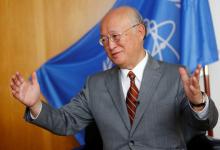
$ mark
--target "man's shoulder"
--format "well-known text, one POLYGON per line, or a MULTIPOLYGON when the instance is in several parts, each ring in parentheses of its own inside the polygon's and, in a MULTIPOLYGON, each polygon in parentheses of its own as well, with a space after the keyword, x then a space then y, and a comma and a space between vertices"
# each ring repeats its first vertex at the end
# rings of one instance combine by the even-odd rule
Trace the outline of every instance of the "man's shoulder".
POLYGON ((156 61, 159 65, 161 67, 159 67, 163 73, 173 74, 174 72, 174 74, 178 73, 179 75, 179 69, 180 67, 184 67, 184 66, 180 64, 176 64, 163 61, 157 60, 153 60, 156 61))
POLYGON ((155 68, 155 65, 157 69, 159 65, 160 70, 161 69, 167 69, 170 70, 168 69, 174 70, 178 69, 180 67, 184 67, 184 66, 180 64, 172 63, 166 61, 160 60, 158 60, 154 58, 150 55, 149 54, 149 58, 148 63, 154 66, 155 68))
POLYGON ((168 68, 172 69, 176 69, 180 67, 185 67, 183 65, 179 64, 172 63, 164 61, 158 61, 162 66, 168 68))
POLYGON ((107 77, 108 76, 113 76, 118 74, 119 68, 116 66, 112 67, 111 69, 109 69, 102 71, 96 73, 88 77, 91 79, 103 79, 107 77))

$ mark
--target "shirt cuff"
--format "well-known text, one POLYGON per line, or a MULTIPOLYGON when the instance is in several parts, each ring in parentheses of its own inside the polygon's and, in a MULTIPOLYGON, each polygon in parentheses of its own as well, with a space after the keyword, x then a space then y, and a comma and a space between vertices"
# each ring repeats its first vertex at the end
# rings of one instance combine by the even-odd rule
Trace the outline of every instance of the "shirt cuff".
POLYGON ((190 104, 189 102, 190 107, 194 112, 200 119, 205 120, 208 118, 208 114, 209 100, 208 96, 204 93, 203 94, 203 102, 205 102, 205 106, 202 110, 197 112, 195 111, 194 110, 190 104))
POLYGON ((33 116, 31 112, 30 113, 31 120, 32 118, 33 120, 37 119, 42 109, 42 102, 39 107, 41 108, 39 108, 40 110, 36 117, 33 116))

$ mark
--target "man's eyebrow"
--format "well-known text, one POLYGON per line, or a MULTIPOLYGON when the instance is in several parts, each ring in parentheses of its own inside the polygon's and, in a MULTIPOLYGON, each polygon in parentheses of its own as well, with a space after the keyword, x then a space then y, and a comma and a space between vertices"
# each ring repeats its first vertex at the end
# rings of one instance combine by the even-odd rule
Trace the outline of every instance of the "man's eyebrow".
POLYGON ((106 34, 104 34, 100 33, 100 36, 106 36, 114 34, 121 34, 116 31, 114 30, 111 31, 110 31, 106 34))
POLYGON ((100 34, 100 37, 104 37, 108 35, 100 34))

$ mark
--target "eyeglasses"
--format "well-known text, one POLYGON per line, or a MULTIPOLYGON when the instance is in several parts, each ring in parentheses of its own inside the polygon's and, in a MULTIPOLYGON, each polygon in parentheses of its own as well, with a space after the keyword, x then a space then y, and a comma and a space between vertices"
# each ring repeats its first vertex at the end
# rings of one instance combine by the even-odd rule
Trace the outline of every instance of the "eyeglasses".
POLYGON ((124 35, 124 33, 125 33, 131 29, 141 24, 139 23, 137 24, 136 24, 130 27, 121 33, 117 34, 110 34, 105 36, 101 36, 99 40, 99 44, 102 46, 106 46, 109 42, 109 38, 112 42, 117 43, 120 41, 122 35, 124 35))

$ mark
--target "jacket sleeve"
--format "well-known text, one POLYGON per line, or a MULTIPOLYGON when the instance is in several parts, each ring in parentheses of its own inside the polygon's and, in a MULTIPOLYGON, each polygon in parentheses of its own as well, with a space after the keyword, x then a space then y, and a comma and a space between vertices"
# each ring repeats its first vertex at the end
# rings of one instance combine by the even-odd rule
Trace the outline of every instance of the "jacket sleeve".
POLYGON ((93 121, 93 118, 89 108, 89 94, 88 83, 87 81, 86 85, 82 91, 67 104, 60 108, 61 109, 56 109, 52 107, 45 103, 42 104, 42 109, 39 115, 36 119, 31 119, 30 112, 28 108, 26 108, 25 114, 24 116, 25 120, 40 127, 44 128, 52 132, 53 133, 60 135, 70 135, 74 134, 86 126, 91 122, 93 121))
POLYGON ((209 105, 206 119, 205 120, 200 118, 199 117, 192 109, 190 106, 190 105, 184 91, 181 79, 179 77, 179 87, 177 99, 178 99, 179 103, 181 109, 180 114, 184 121, 188 123, 187 124, 193 128, 197 129, 198 130, 204 130, 202 131, 213 129, 217 123, 218 119, 218 112, 216 107, 212 99, 209 96, 209 105))

